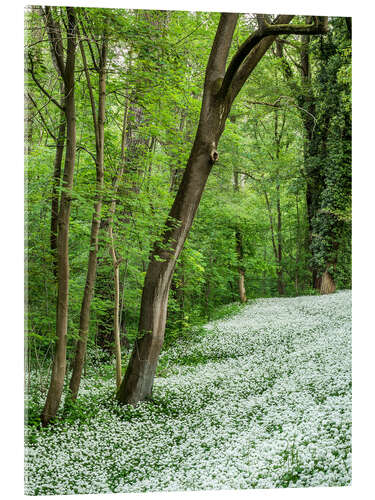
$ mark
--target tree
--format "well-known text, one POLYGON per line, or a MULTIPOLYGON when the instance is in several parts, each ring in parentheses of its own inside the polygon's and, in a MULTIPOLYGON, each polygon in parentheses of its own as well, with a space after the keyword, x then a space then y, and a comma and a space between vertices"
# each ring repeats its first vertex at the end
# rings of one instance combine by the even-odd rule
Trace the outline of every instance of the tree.
POLYGON ((278 34, 304 33, 310 34, 327 32, 327 18, 314 18, 312 25, 296 25, 288 24, 294 16, 278 16, 274 23, 270 24, 263 15, 260 19, 260 26, 237 50, 225 71, 226 63, 238 18, 238 14, 222 14, 219 23, 206 69, 201 112, 196 136, 184 174, 165 226, 162 242, 156 242, 151 253, 143 287, 139 326, 139 332, 125 376, 118 392, 118 400, 123 403, 134 403, 151 397, 157 362, 163 342, 170 285, 176 262, 181 251, 193 221, 204 188, 211 169, 218 159, 217 145, 225 127, 226 120, 234 100, 249 76, 278 34))
POLYGON ((350 74, 350 33, 343 17, 335 21, 334 29, 318 46, 319 66, 317 78, 317 112, 318 120, 325 123, 325 134, 320 137, 319 148, 315 160, 320 166, 321 183, 317 209, 312 220, 313 236, 312 241, 313 257, 315 265, 318 271, 320 293, 324 294, 334 292, 336 288, 336 268, 345 230, 351 221, 350 213, 351 205, 351 107, 348 98, 350 94, 350 80, 345 73, 348 69, 350 74))
POLYGON ((90 246, 86 280, 83 296, 80 315, 79 335, 79 339, 77 343, 70 384, 71 397, 73 400, 77 398, 84 362, 86 351, 90 314, 90 310, 96 276, 98 245, 98 240, 101 217, 104 183, 104 132, 105 112, 106 90, 106 72, 108 44, 107 35, 105 31, 105 26, 101 38, 101 43, 97 42, 94 36, 90 35, 96 42, 98 54, 96 58, 89 38, 82 21, 81 25, 89 47, 93 65, 98 75, 98 109, 96 113, 95 101, 88 67, 84 48, 82 40, 80 40, 80 46, 90 99, 94 127, 96 152, 95 156, 96 178, 96 193, 91 225, 90 246))
MULTIPOLYGON (((62 41, 59 35, 60 31, 54 24, 50 31, 52 39, 51 46, 62 76, 64 85, 64 110, 66 121, 66 149, 63 179, 58 219, 57 258, 57 271, 58 291, 56 317, 56 344, 50 385, 42 415, 42 425, 47 425, 56 414, 60 403, 64 382, 66 367, 66 354, 68 310, 69 272, 69 223, 71 204, 71 195, 76 152, 76 126, 75 103, 75 75, 76 35, 77 25, 75 9, 67 6, 66 11, 67 16, 66 35, 67 39, 66 48, 66 59, 64 63, 62 41)), ((46 6, 46 13, 50 12, 50 8, 46 6)))

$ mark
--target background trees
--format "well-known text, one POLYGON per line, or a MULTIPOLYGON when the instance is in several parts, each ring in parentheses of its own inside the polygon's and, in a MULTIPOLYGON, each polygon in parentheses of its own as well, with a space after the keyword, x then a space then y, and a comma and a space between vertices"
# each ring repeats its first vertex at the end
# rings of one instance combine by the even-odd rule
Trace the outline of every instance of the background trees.
MULTIPOLYGON (((27 163, 28 285, 27 334, 30 366, 50 362, 59 330, 56 325, 57 290, 62 278, 55 266, 60 251, 54 242, 57 201, 61 210, 69 204, 69 300, 66 318, 66 353, 69 372, 80 330, 80 316, 90 250, 94 250, 91 235, 94 204, 97 200, 97 135, 93 126, 90 87, 96 105, 99 94, 99 77, 92 59, 97 60, 103 32, 109 45, 105 64, 106 110, 103 126, 103 171, 102 204, 97 253, 97 272, 87 329, 88 357, 96 352, 113 354, 115 302, 123 354, 132 345, 137 335, 143 285, 153 243, 163 252, 163 232, 174 225, 168 217, 197 129, 204 85, 204 74, 220 14, 73 8, 69 18, 79 19, 75 51, 75 72, 76 144, 73 148, 63 103, 74 94, 65 95, 57 27, 65 34, 69 12, 59 7, 44 11, 34 8, 27 10, 26 46, 28 126, 26 156, 27 163), (75 154, 75 164, 71 187, 62 179, 60 166, 75 154), (48 29, 48 18, 55 28, 48 29)), ((328 36, 280 35, 253 72, 251 82, 245 82, 233 105, 220 143, 219 158, 212 167, 189 237, 177 260, 166 317, 166 342, 191 333, 191 326, 216 316, 219 307, 246 298, 313 293, 313 285, 326 292, 351 286, 350 207, 350 36, 345 18, 331 18, 328 36)), ((253 15, 242 15, 235 26, 228 61, 261 20, 253 15)), ((162 266, 159 253, 154 254, 155 267, 162 266)), ((305 17, 295 17, 294 24, 306 23, 305 17)), ((57 229, 57 238, 63 241, 64 232, 57 229)), ((61 36, 66 58, 67 41, 61 36)))

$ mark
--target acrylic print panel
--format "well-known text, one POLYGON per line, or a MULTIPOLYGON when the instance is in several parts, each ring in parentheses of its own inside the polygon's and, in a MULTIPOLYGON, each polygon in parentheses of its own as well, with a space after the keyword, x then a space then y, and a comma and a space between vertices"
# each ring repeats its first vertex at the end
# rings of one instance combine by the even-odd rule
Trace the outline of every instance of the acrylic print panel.
POLYGON ((34 6, 25 8, 25 134, 27 250, 25 494, 45 495, 212 491, 274 490, 320 487, 339 487, 345 496, 351 478, 351 18, 295 14, 220 13, 191 7, 183 11, 102 6, 34 6))

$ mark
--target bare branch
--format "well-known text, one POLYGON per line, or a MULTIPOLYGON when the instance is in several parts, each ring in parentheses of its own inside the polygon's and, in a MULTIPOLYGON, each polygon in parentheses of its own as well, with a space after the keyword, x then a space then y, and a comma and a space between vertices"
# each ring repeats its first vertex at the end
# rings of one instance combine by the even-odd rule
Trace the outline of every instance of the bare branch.
POLYGON ((280 108, 280 103, 277 102, 279 101, 275 101, 275 103, 269 103, 261 101, 247 101, 247 104, 243 104, 247 109, 251 109, 251 106, 248 105, 262 105, 267 106, 280 108))
MULTIPOLYGON (((252 109, 250 108, 252 107, 248 105, 263 105, 271 107, 279 108, 283 107, 280 101, 283 99, 293 101, 296 99, 290 96, 279 96, 277 100, 273 103, 269 103, 258 101, 246 101, 248 102, 243 105, 248 109, 252 109)), ((291 104, 286 104, 287 107, 291 106, 296 108, 310 116, 314 121, 314 129, 316 124, 317 120, 315 116, 311 113, 294 102, 291 104)))
POLYGON ((57 72, 59 73, 62 78, 64 78, 65 68, 63 52, 63 46, 61 33, 59 25, 54 21, 51 10, 51 7, 47 6, 43 11, 43 7, 40 7, 40 10, 44 18, 47 32, 50 43, 51 54, 53 62, 57 72))
POLYGON ((31 94, 28 91, 27 93, 28 97, 35 108, 37 112, 38 115, 40 116, 42 123, 49 134, 56 142, 57 140, 56 136, 52 133, 51 129, 49 128, 43 115, 37 105, 31 94))
POLYGON ((77 145, 76 147, 77 151, 82 150, 89 154, 92 158, 96 165, 96 156, 86 148, 85 147, 81 145, 77 145))
POLYGON ((82 41, 80 39, 79 44, 80 48, 82 57, 83 64, 86 77, 87 84, 89 92, 90 101, 94 126, 96 145, 98 146, 99 139, 98 134, 98 126, 96 113, 95 100, 93 95, 93 91, 89 72, 88 70, 86 57, 82 41))
POLYGON ((90 39, 87 34, 85 27, 81 19, 80 22, 79 20, 82 30, 83 34, 85 35, 85 40, 87 43, 90 53, 93 64, 94 67, 97 72, 99 72, 99 68, 95 57, 90 39))
POLYGON ((65 112, 65 107, 60 104, 57 100, 52 97, 49 93, 40 83, 37 79, 35 75, 34 69, 34 65, 32 57, 30 53, 27 55, 29 56, 30 66, 28 70, 31 75, 33 80, 39 89, 48 97, 50 101, 54 103, 60 110, 65 112))

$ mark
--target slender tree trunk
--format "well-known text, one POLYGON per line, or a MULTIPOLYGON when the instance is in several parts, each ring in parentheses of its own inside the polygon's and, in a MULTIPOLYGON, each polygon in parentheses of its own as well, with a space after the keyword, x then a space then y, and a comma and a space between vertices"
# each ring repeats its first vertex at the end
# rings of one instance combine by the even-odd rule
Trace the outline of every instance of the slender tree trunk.
POLYGON ((270 225, 271 236, 273 251, 277 268, 276 271, 277 276, 278 290, 280 294, 280 286, 279 265, 279 258, 278 249, 276 245, 274 226, 272 211, 269 199, 266 190, 263 188, 267 209, 269 217, 270 225))
POLYGON ((50 247, 53 260, 53 272, 56 278, 57 276, 57 261, 56 257, 57 243, 58 219, 59 205, 59 190, 61 179, 61 168, 65 143, 65 131, 66 127, 65 114, 61 112, 60 119, 60 123, 56 140, 56 148, 54 164, 53 181, 52 185, 51 208, 50 239, 50 247))
POLYGON ((239 290, 241 303, 246 303, 247 301, 246 291, 245 286, 245 271, 242 269, 240 269, 239 272, 240 276, 239 277, 239 290))
MULTIPOLYGON (((245 285, 245 273, 244 260, 243 239, 241 230, 238 224, 235 232, 236 248, 238 267, 238 272, 239 276, 238 281, 238 285, 241 304, 247 302, 246 290, 245 285)), ((238 171, 234 171, 234 191, 239 193, 240 189, 239 175, 238 171)))
POLYGON ((118 389, 120 387, 122 376, 121 349, 120 334, 119 311, 120 303, 120 287, 119 266, 119 262, 117 261, 114 249, 113 237, 112 228, 110 228, 111 246, 111 252, 114 265, 114 311, 113 315, 114 325, 115 355, 116 365, 116 385, 118 389))
POLYGON ((237 230, 235 234, 236 244, 236 249, 238 261, 238 265, 239 281, 238 280, 240 299, 241 303, 246 303, 247 299, 246 295, 245 282, 245 269, 243 265, 243 244, 242 235, 240 231, 241 230, 237 230))
POLYGON ((67 139, 63 181, 63 191, 61 197, 58 221, 57 256, 57 270, 58 285, 56 331, 57 338, 50 385, 42 415, 42 424, 47 425, 56 415, 60 402, 63 389, 66 366, 66 354, 68 311, 69 267, 69 250, 68 246, 69 236, 69 224, 71 205, 71 193, 73 185, 73 178, 76 150, 76 125, 75 102, 75 80, 74 76, 76 43, 76 20, 74 8, 67 7, 68 23, 67 33, 68 37, 66 62, 64 74, 65 94, 65 111, 67 131, 67 139))
POLYGON ((296 247, 295 268, 295 287, 296 293, 298 296, 299 290, 299 269, 300 247, 299 249, 300 241, 300 221, 299 210, 298 193, 297 191, 296 198, 296 215, 297 219, 296 238, 296 247))
POLYGON ((30 98, 28 93, 26 92, 24 100, 24 154, 29 155, 32 149, 33 127, 33 122, 31 112, 33 105, 30 98))
POLYGON ((126 100, 124 113, 121 148, 121 168, 115 180, 113 188, 114 194, 114 198, 111 205, 108 229, 110 240, 110 251, 113 267, 114 293, 114 300, 113 323, 115 347, 116 373, 116 385, 118 389, 121 383, 122 375, 121 349, 120 328, 120 272, 119 268, 120 262, 117 258, 114 242, 113 229, 113 221, 116 208, 116 198, 118 187, 124 172, 125 164, 126 134, 128 115, 128 103, 126 100))
MULTIPOLYGON (((280 189, 279 168, 277 168, 276 196, 277 224, 277 266, 278 288, 279 295, 284 295, 285 289, 283 277, 282 258, 282 216, 281 212, 280 189)), ((283 133, 285 122, 285 111, 284 111, 282 123, 281 127, 279 127, 279 120, 278 111, 276 108, 275 115, 275 129, 274 133, 275 137, 276 153, 275 155, 277 163, 280 158, 281 145, 281 141, 283 133)))
MULTIPOLYGON (((101 218, 102 202, 104 182, 104 131, 105 109, 106 87, 106 65, 107 43, 105 38, 102 43, 102 47, 100 56, 99 77, 99 96, 98 115, 96 120, 92 98, 93 114, 96 136, 96 191, 94 209, 92 218, 90 240, 90 247, 86 281, 81 308, 80 316, 79 339, 77 343, 70 385, 71 397, 73 400, 77 398, 84 364, 88 335, 90 316, 90 310, 96 277, 98 245, 98 238, 101 218)), ((92 90, 89 77, 87 82, 92 96, 92 90)), ((88 78, 87 66, 84 61, 85 66, 88 78)))
MULTIPOLYGON (((313 288, 319 288, 318 281, 318 270, 314 256, 314 246, 312 245, 313 235, 313 221, 318 209, 319 199, 322 181, 321 176, 321 166, 319 161, 313 162, 318 153, 318 147, 319 135, 315 121, 316 109, 316 97, 313 91, 311 80, 310 49, 310 34, 305 34, 301 36, 300 62, 299 67, 301 76, 300 85, 297 85, 293 79, 291 78, 293 74, 286 61, 283 57, 283 51, 281 42, 277 42, 277 55, 283 63, 284 73, 287 81, 294 95, 297 95, 297 99, 299 107, 301 119, 304 127, 304 143, 303 147, 304 157, 304 170, 306 178, 306 200, 308 231, 308 236, 305 241, 306 252, 311 251, 313 257, 309 268, 311 272, 313 288)), ((311 17, 306 15, 305 21, 310 24, 311 17)))
MULTIPOLYGON (((262 274, 263 274, 262 279, 262 293, 265 298, 266 295, 266 288, 267 290, 266 281, 266 271, 264 270, 262 274)), ((264 262, 267 262, 267 248, 268 247, 264 246, 263 251, 263 256, 264 262)))
POLYGON ((211 270, 213 262, 213 258, 212 254, 210 254, 209 258, 209 262, 208 273, 206 269, 205 284, 204 293, 205 315, 209 322, 211 317, 210 310, 210 306, 211 284, 211 270))
POLYGON ((278 289, 279 295, 285 295, 285 289, 283 277, 282 260, 282 222, 280 200, 280 185, 278 179, 276 188, 277 196, 277 269, 278 285, 278 289))

